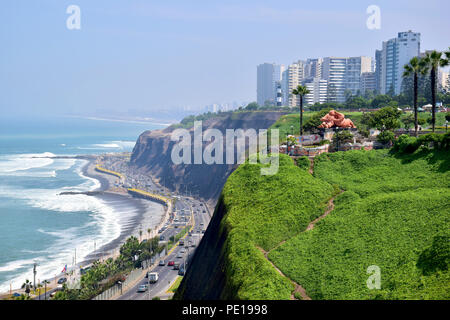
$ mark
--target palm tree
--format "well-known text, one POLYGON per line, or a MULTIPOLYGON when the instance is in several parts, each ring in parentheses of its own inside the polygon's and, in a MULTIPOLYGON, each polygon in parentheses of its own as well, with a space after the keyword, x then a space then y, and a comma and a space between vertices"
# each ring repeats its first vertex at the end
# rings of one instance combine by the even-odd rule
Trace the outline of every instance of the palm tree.
POLYGON ((414 119, 415 135, 417 138, 418 134, 418 109, 417 105, 418 91, 418 74, 423 72, 424 69, 420 62, 420 59, 417 57, 413 57, 409 62, 409 63, 404 66, 404 70, 403 77, 405 78, 411 75, 413 75, 414 79, 414 119))
POLYGON ((300 136, 304 135, 303 134, 303 126, 302 128, 303 122, 303 97, 310 92, 306 86, 298 85, 297 88, 293 89, 292 94, 295 95, 299 96, 300 102, 300 136))
POLYGON ((436 115, 435 117, 436 109, 436 93, 437 89, 436 86, 436 82, 437 72, 439 67, 444 67, 449 65, 449 52, 446 52, 445 55, 446 58, 443 57, 443 53, 435 50, 431 52, 427 52, 426 56, 421 60, 421 65, 424 69, 423 72, 426 73, 430 70, 431 89, 432 107, 432 130, 434 133, 435 129, 436 115))
POLYGON ((148 228, 147 231, 148 235, 148 239, 150 239, 151 229, 152 228, 148 228))
POLYGON ((25 294, 26 292, 29 297, 30 291, 31 293, 32 284, 27 278, 26 281, 22 284, 21 288, 24 289, 25 287, 25 294))

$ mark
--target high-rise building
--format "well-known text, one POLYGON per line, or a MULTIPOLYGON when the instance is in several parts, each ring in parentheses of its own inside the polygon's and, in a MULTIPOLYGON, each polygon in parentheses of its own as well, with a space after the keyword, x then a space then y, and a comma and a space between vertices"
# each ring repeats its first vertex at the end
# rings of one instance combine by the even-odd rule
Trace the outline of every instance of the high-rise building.
POLYGON ((346 63, 345 86, 346 84, 345 90, 349 90, 352 95, 357 95, 362 93, 361 82, 361 76, 363 73, 367 73, 372 71, 372 57, 359 56, 361 57, 352 57, 348 58, 346 63))
POLYGON ((265 63, 257 66, 257 103, 260 105, 264 105, 267 103, 272 104, 276 104, 276 99, 277 83, 281 81, 281 77, 284 70, 284 66, 273 63, 265 63))
POLYGON ((288 66, 287 70, 283 74, 282 85, 282 89, 284 96, 284 104, 290 107, 294 107, 299 105, 298 97, 292 94, 293 89, 300 85, 304 78, 304 61, 299 61, 288 66))
POLYGON ((375 72, 363 72, 361 75, 361 82, 360 86, 361 90, 361 94, 364 94, 369 91, 375 92, 377 87, 376 80, 376 76, 375 72))
POLYGON ((304 67, 304 79, 322 78, 322 69, 323 59, 321 58, 315 58, 313 59, 307 59, 305 64, 304 67))
POLYGON ((344 93, 346 88, 346 72, 347 58, 331 57, 327 57, 323 59, 323 71, 322 75, 323 79, 328 81, 328 101, 337 102, 341 103, 345 101, 345 97, 344 93))
POLYGON ((404 65, 409 63, 410 59, 420 55, 420 33, 415 33, 411 31, 399 32, 397 37, 389 40, 382 43, 382 49, 376 51, 376 57, 377 79, 376 81, 380 88, 380 93, 385 94, 390 92, 398 95, 401 91, 401 87, 403 79, 404 65))
POLYGON ((381 88, 384 87, 385 80, 382 76, 382 70, 383 66, 382 59, 382 50, 376 50, 375 55, 375 80, 376 86, 375 90, 378 94, 381 93, 381 88))
POLYGON ((441 70, 439 70, 438 75, 438 90, 442 91, 443 90, 447 91, 450 89, 449 85, 450 83, 449 72, 445 72, 441 70))
POLYGON ((327 100, 328 83, 327 80, 320 79, 319 77, 314 77, 316 78, 310 78, 306 80, 305 80, 304 84, 310 92, 309 94, 305 95, 305 101, 306 105, 312 105, 316 103, 325 103, 327 100))

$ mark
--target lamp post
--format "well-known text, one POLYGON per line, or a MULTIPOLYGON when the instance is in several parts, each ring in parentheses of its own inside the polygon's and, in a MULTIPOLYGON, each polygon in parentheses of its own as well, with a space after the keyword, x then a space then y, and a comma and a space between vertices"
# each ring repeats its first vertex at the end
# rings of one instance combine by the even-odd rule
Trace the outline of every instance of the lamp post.
POLYGON ((50 282, 48 280, 44 280, 44 300, 47 300, 46 294, 47 290, 46 291, 47 286, 47 282, 48 283, 50 282))
POLYGON ((35 291, 36 289, 36 275, 37 273, 36 268, 37 264, 38 263, 34 262, 33 267, 33 271, 34 279, 33 284, 35 291))

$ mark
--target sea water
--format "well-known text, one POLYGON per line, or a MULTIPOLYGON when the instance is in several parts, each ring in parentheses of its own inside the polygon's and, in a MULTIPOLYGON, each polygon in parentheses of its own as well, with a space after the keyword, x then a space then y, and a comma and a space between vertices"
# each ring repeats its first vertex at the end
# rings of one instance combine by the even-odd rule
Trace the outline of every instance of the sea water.
POLYGON ((79 262, 91 252, 119 236, 121 231, 120 218, 112 205, 98 198, 84 195, 58 195, 64 191, 87 191, 96 189, 101 185, 98 181, 83 175, 82 168, 87 162, 83 160, 41 158, 46 156, 63 155, 96 154, 131 151, 139 134, 146 130, 161 128, 162 124, 61 117, 42 119, 0 119, 0 292, 8 292, 10 288, 19 288, 26 278, 33 282, 33 264, 37 263, 36 281, 53 277, 61 272, 65 265, 71 266, 75 261, 79 262))

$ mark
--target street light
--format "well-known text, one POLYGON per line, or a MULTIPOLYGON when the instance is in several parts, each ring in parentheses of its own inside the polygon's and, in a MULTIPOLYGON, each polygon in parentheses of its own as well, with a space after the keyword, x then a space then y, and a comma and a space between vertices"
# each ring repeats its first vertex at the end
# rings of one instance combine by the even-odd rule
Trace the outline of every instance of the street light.
POLYGON ((46 294, 47 290, 46 291, 47 285, 47 283, 51 283, 47 280, 44 280, 44 300, 47 300, 46 294))

